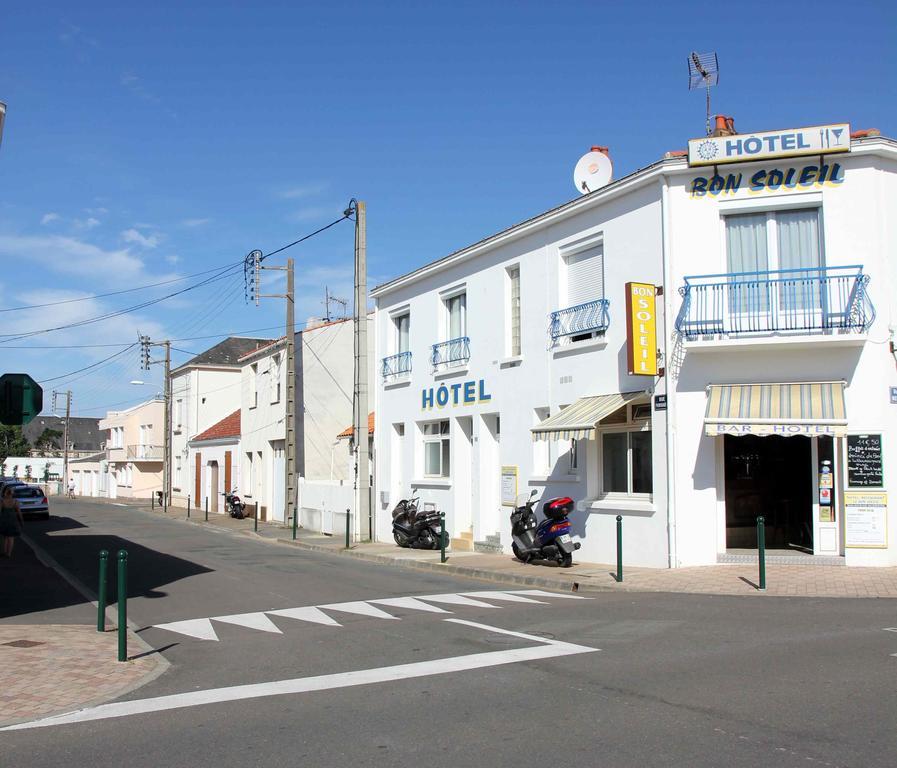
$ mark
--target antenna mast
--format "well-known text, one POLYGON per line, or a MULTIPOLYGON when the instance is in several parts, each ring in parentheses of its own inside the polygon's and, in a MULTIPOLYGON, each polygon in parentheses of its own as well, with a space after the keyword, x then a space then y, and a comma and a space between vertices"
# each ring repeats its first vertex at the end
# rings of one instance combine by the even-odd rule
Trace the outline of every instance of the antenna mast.
POLYGON ((329 293, 329 288, 325 285, 325 305, 326 321, 329 322, 332 320, 330 309, 331 302, 342 306, 342 318, 346 318, 347 304, 347 300, 339 298, 329 293))
POLYGON ((700 54, 693 50, 688 58, 689 78, 689 91, 703 86, 706 90, 706 135, 711 135, 711 102, 710 87, 718 84, 719 76, 718 58, 716 53, 712 52, 700 54))

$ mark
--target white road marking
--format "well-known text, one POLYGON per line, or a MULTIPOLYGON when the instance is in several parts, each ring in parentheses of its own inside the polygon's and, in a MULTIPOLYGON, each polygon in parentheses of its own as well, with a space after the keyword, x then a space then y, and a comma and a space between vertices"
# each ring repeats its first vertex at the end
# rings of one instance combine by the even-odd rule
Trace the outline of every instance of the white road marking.
POLYGON ((282 634, 281 630, 262 612, 251 613, 223 616, 212 617, 213 621, 222 622, 275 634, 282 634))
POLYGON ((399 597, 395 598, 389 598, 372 600, 367 602, 380 604, 392 607, 429 612, 450 614, 451 612, 439 607, 427 604, 414 597, 399 597))
POLYGON ((479 591, 475 592, 465 592, 464 595, 476 598, 492 599, 494 600, 520 603, 541 604, 545 604, 544 601, 535 600, 531 598, 507 592, 485 591, 479 591))
POLYGON ((883 631, 888 631, 897 632, 897 627, 892 627, 888 628, 883 628, 883 631))
POLYGON ((507 590, 509 593, 521 595, 530 595, 540 597, 550 597, 566 599, 581 600, 591 600, 595 598, 574 595, 565 593, 558 593, 535 589, 530 590, 507 590))
POLYGON ((296 608, 267 611, 271 615, 281 616, 293 619, 321 624, 330 626, 341 627, 342 625, 321 611, 316 607, 299 607, 296 608))
POLYGON ((426 595, 418 596, 418 599, 439 603, 462 606, 486 608, 500 608, 497 606, 470 598, 457 594, 445 594, 443 595, 426 595))
POLYGON ((197 619, 181 621, 164 624, 154 625, 157 628, 185 635, 203 640, 208 640, 219 641, 217 635, 208 618, 197 619))
POLYGON ((393 616, 378 608, 363 601, 352 601, 342 603, 322 605, 318 607, 327 610, 333 610, 355 614, 370 617, 384 619, 399 620, 398 617, 393 616))
POLYGON ((450 622, 480 629, 493 633, 506 634, 536 643, 535 646, 474 654, 358 671, 235 686, 107 704, 3 728, 0 731, 28 729, 122 717, 241 700, 336 689, 452 673, 503 665, 599 651, 600 649, 553 640, 459 619, 444 619, 450 622))
POLYGON ((126 507, 129 505, 121 503, 113 502, 112 504, 116 506, 122 507, 126 507))

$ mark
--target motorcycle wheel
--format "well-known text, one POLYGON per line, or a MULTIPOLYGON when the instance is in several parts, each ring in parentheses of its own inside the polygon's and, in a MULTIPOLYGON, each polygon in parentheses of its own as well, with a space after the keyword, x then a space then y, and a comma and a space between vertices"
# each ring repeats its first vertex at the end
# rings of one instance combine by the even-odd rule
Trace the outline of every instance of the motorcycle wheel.
POLYGON ((394 540, 399 547, 405 548, 409 547, 408 538, 401 534, 396 531, 393 531, 394 540))
POLYGON ((523 553, 515 542, 512 542, 512 550, 515 557, 522 562, 525 563, 529 562, 530 556, 523 553))
POLYGON ((566 553, 562 555, 560 562, 561 567, 568 568, 572 566, 573 562, 572 554, 566 553))

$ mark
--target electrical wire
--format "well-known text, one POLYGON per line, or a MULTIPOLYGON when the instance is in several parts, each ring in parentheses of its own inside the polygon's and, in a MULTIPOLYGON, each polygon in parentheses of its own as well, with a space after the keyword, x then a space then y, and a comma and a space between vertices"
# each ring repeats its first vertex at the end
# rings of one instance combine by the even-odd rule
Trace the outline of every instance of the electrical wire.
POLYGON ((112 355, 97 362, 68 373, 57 376, 39 380, 41 384, 52 381, 69 378, 71 376, 93 369, 118 357, 137 345, 136 341, 128 347, 117 352, 112 355))
POLYGON ((347 210, 341 217, 315 231, 264 255, 260 258, 264 259, 277 254, 329 229, 342 221, 351 218, 351 213, 347 210))
MULTIPOLYGON (((120 347, 130 346, 131 342, 73 345, 6 345, 3 349, 43 350, 66 349, 86 349, 120 347)), ((271 330, 283 330, 283 323, 277 325, 259 328, 225 331, 219 333, 200 336, 179 337, 170 339, 172 342, 210 339, 271 330)))

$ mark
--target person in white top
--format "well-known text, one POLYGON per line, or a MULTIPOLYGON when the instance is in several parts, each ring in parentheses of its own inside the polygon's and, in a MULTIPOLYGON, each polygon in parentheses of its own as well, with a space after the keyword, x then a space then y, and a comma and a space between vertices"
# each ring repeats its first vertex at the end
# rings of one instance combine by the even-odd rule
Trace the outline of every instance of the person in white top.
POLYGON ((75 482, 73 478, 70 478, 68 485, 68 497, 74 499, 75 497, 75 482))

